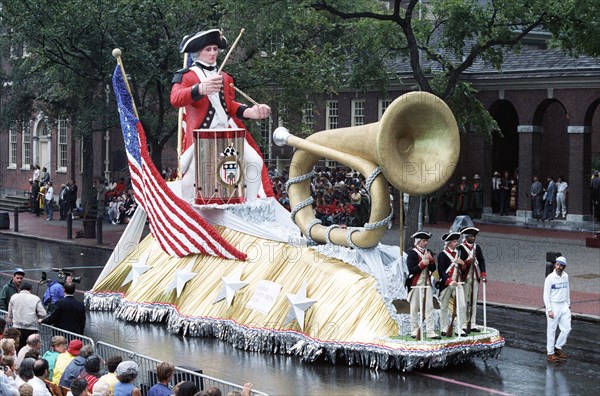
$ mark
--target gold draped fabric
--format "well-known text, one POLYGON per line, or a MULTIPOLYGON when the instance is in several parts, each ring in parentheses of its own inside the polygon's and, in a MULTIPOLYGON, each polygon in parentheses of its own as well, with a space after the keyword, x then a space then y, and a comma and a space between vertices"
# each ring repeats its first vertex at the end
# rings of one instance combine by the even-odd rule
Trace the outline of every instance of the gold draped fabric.
POLYGON ((326 257, 312 249, 266 240, 222 227, 219 232, 235 246, 248 254, 248 259, 245 263, 204 255, 194 255, 183 258, 171 257, 164 253, 150 235, 103 280, 94 288, 93 292, 119 292, 124 294, 126 301, 133 303, 161 303, 173 305, 181 315, 196 317, 207 317, 233 320, 240 324, 259 328, 301 330, 296 320, 284 326, 290 307, 286 294, 296 294, 305 280, 307 284, 307 297, 317 302, 305 312, 304 333, 315 339, 381 344, 380 338, 398 335, 398 326, 391 317, 376 287, 375 279, 352 266, 339 260, 326 257), (282 288, 274 306, 267 315, 246 307, 261 279, 281 284, 282 288), (223 285, 221 278, 229 275, 240 265, 244 265, 241 280, 249 284, 237 292, 230 307, 225 299, 213 304, 223 285), (175 290, 164 292, 175 276, 175 271, 185 268, 189 262, 193 263, 191 271, 198 274, 186 284, 178 299, 175 290), (141 275, 135 286, 122 284, 131 270, 131 264, 144 257, 151 250, 146 265, 153 267, 141 275))

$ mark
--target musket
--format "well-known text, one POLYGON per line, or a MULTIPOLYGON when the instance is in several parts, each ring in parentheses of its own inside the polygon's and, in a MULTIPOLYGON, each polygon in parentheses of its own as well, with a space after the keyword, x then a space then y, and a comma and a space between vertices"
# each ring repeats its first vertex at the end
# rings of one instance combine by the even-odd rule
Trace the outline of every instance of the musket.
POLYGON ((467 327, 467 332, 471 332, 471 323, 472 313, 473 309, 476 309, 476 296, 474 296, 474 290, 475 272, 477 267, 476 250, 476 244, 473 247, 473 258, 474 260, 472 264, 471 279, 471 287, 470 300, 469 305, 467 311, 468 318, 467 327))
POLYGON ((456 317, 457 311, 457 305, 458 303, 456 293, 454 297, 454 302, 452 315, 446 333, 447 336, 451 337, 454 335, 453 328, 453 324, 456 317))

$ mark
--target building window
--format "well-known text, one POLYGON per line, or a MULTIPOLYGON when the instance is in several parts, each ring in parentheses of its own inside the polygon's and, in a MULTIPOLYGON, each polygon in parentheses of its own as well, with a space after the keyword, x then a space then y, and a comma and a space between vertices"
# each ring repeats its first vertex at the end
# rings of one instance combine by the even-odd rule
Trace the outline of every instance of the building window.
POLYGON ((57 157, 58 155, 57 164, 57 172, 66 172, 67 170, 67 119, 58 119, 58 129, 57 133, 58 137, 58 141, 57 150, 58 148, 57 157))
POLYGON ((31 127, 29 121, 24 121, 22 131, 22 169, 28 170, 32 161, 31 158, 31 127))
POLYGON ((311 132, 314 131, 314 104, 311 102, 307 102, 304 107, 302 114, 302 123, 304 127, 304 129, 311 132))
POLYGON ((388 106, 389 106, 391 102, 392 101, 388 99, 384 100, 385 99, 380 99, 379 102, 378 115, 378 119, 380 120, 388 106))
POLYGON ((365 101, 361 99, 359 100, 352 100, 351 108, 352 114, 352 124, 350 125, 355 126, 364 125, 364 115, 365 101))
POLYGON ((339 120, 338 101, 332 100, 327 101, 327 106, 326 129, 334 129, 338 128, 339 120))
POLYGON ((9 148, 8 169, 16 169, 17 155, 17 131, 15 126, 11 126, 9 129, 9 148))

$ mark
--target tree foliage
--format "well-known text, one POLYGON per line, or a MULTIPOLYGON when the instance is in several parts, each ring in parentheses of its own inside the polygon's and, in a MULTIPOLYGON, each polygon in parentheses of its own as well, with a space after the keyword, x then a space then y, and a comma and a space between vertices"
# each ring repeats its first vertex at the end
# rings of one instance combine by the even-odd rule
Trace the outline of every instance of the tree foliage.
MULTIPOLYGON (((296 121, 305 102, 317 94, 335 94, 340 87, 347 86, 362 90, 385 90, 397 77, 395 67, 400 59, 409 63, 414 86, 406 87, 435 93, 450 105, 462 127, 478 131, 489 138, 498 125, 476 98, 477 92, 463 78, 464 73, 478 61, 500 69, 507 51, 518 51, 524 36, 535 30, 553 31, 556 44, 578 53, 599 54, 598 42, 587 38, 598 36, 598 0, 592 0, 307 0, 209 0, 200 2, 191 0, 98 0, 94 2, 79 0, 14 0, 4 3, 1 12, 6 52, 9 45, 26 45, 29 56, 13 60, 10 74, 1 77, 12 84, 10 89, 13 100, 2 108, 3 121, 30 116, 34 106, 50 115, 68 114, 76 133, 89 142, 93 134, 118 124, 113 97, 106 92, 115 63, 111 55, 112 48, 121 47, 141 119, 147 132, 153 158, 159 167, 162 147, 176 130, 177 113, 169 104, 170 81, 174 71, 182 67, 178 44, 184 35, 208 28, 221 28, 232 44, 241 28, 247 30, 224 69, 236 77, 236 85, 255 99, 288 110, 279 114, 296 121)), ((87 159, 94 154, 90 146, 87 159)))

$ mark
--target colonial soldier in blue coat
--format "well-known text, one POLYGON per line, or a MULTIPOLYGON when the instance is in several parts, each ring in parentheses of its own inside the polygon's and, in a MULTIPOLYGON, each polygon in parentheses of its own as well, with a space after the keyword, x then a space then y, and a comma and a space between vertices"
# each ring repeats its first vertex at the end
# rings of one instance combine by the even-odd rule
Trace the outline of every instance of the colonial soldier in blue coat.
POLYGON ((465 268, 465 264, 456 248, 459 242, 460 233, 456 232, 450 232, 442 236, 442 239, 445 243, 445 248, 438 256, 438 272, 441 278, 439 283, 440 287, 441 310, 440 311, 440 323, 442 331, 442 336, 453 337, 453 331, 455 328, 458 335, 467 336, 462 330, 466 321, 466 313, 464 297, 461 281, 461 273, 465 268), (452 315, 452 322, 449 321, 449 305, 453 299, 454 305, 452 315))
POLYGON ((480 246, 475 243, 476 237, 480 230, 474 227, 464 227, 459 231, 463 236, 463 240, 457 249, 459 251, 460 257, 465 262, 465 268, 462 272, 462 281, 465 282, 464 289, 467 312, 467 322, 462 330, 467 333, 471 332, 479 332, 480 330, 476 327, 477 299, 480 282, 486 282, 486 273, 485 260, 480 246))
POLYGON ((421 318, 425 317, 425 321, 427 332, 427 337, 433 339, 440 339, 441 337, 435 333, 433 314, 433 291, 431 281, 431 276, 436 269, 435 259, 432 251, 426 248, 429 240, 431 237, 431 233, 424 231, 418 231, 411 236, 414 240, 414 248, 407 253, 407 265, 409 273, 407 281, 407 285, 409 289, 408 301, 410 302, 411 338, 417 338, 422 320, 419 322, 419 311, 423 310, 421 318), (416 288, 416 286, 425 286, 422 288, 416 288))

